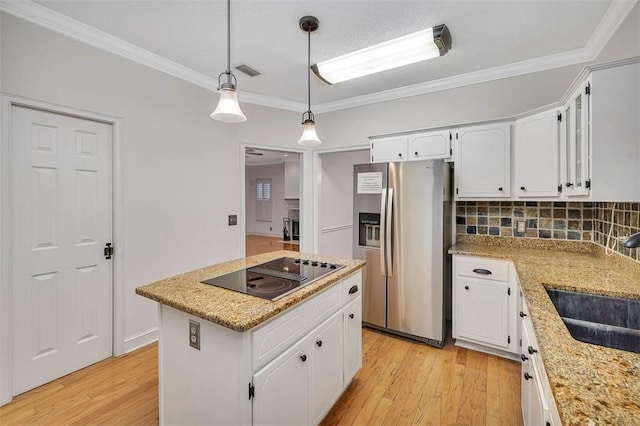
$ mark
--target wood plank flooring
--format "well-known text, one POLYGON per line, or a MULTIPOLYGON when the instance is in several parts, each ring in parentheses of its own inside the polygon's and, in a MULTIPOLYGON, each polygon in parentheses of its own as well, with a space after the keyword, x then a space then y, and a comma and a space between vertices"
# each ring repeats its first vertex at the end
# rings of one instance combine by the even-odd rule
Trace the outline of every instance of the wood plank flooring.
MULTIPOLYGON (((450 342, 441 350, 367 329, 363 329, 363 367, 349 387, 323 421, 322 425, 518 425, 522 424, 520 408, 520 363, 456 347, 450 342)), ((16 397, 11 403, 0 408, 0 424, 4 426, 13 425, 81 425, 92 424, 157 425, 158 418, 157 344, 152 344, 122 357, 108 359, 16 397)))
POLYGON ((249 256, 281 250, 299 251, 299 246, 298 244, 282 242, 282 238, 256 235, 246 235, 246 256, 249 256))

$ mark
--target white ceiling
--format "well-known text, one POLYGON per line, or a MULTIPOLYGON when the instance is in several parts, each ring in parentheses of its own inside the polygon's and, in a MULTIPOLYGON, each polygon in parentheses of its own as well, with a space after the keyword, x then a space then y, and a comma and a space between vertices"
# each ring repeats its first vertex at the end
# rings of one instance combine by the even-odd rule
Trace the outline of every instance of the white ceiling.
MULTIPOLYGON (((262 75, 252 78, 236 70, 242 101, 298 110, 306 103, 306 35, 298 26, 299 17, 314 14, 320 21, 319 30, 311 36, 311 59, 315 62, 438 24, 447 24, 452 36, 452 49, 443 57, 331 86, 312 77, 312 110, 319 112, 399 97, 583 62, 594 58, 637 0, 497 0, 437 1, 415 0, 232 0, 232 68, 244 63, 260 71, 262 75)), ((217 76, 226 69, 226 0, 68 1, 64 0, 4 1, 3 10, 49 27, 141 62, 152 63, 158 68, 209 88, 215 88, 217 76)))
POLYGON ((299 161, 299 157, 298 153, 279 151, 249 148, 245 150, 245 166, 253 166, 268 165, 283 164, 284 162, 295 161, 299 161))

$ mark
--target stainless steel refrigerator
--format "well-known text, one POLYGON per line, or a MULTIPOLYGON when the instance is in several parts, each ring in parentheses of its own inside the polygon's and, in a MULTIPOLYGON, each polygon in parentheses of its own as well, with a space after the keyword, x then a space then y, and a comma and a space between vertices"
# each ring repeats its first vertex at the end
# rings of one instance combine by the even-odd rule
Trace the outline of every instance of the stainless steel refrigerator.
POLYGON ((451 279, 450 257, 446 253, 450 245, 452 232, 451 223, 450 166, 441 160, 354 165, 354 257, 367 261, 363 280, 363 325, 383 330, 442 347, 447 332, 445 318, 450 310, 451 279))

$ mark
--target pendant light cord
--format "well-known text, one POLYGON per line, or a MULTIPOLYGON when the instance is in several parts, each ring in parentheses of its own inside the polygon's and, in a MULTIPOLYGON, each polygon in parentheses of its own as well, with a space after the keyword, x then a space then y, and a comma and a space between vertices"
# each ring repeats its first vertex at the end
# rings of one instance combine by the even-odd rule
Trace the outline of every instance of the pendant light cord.
POLYGON ((231 35, 230 26, 230 0, 227 0, 227 74, 231 74, 230 65, 230 44, 231 46, 230 39, 231 35))
POLYGON ((308 79, 308 113, 311 114, 310 101, 310 46, 311 32, 312 31, 308 30, 308 65, 307 69, 308 79))

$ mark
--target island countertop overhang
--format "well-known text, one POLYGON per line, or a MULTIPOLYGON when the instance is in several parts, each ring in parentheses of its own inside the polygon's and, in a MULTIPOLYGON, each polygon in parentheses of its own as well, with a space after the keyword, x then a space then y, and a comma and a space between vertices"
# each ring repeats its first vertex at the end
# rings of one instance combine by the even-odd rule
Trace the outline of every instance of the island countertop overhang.
POLYGON ((202 268, 171 277, 136 288, 136 294, 225 327, 241 332, 248 331, 315 294, 327 288, 365 266, 364 260, 340 258, 307 254, 283 250, 234 260, 202 268), (276 301, 272 301, 201 283, 202 280, 251 267, 285 256, 317 259, 323 261, 344 264, 344 268, 336 271, 276 301))

